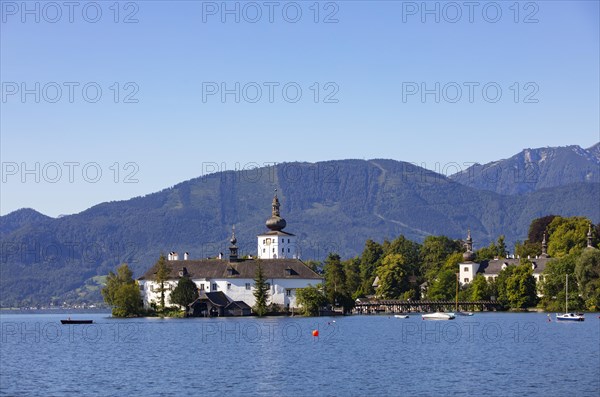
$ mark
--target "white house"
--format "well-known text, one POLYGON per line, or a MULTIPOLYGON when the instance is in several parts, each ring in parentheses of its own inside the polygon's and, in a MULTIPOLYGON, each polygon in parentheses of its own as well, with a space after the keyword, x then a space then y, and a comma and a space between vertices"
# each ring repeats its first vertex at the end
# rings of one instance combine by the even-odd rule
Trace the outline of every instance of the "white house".
MULTIPOLYGON (((287 222, 280 216, 278 194, 274 195, 272 207, 272 216, 265 222, 269 231, 258 236, 258 256, 250 260, 238 258, 237 240, 234 232, 231 239, 230 253, 228 258, 191 260, 187 254, 182 261, 176 253, 170 253, 168 263, 171 269, 166 294, 167 303, 171 291, 177 284, 179 279, 184 276, 190 277, 198 288, 202 299, 206 299, 210 307, 217 308, 212 314, 223 315, 223 310, 228 304, 236 302, 237 306, 250 307, 254 305, 254 280, 259 262, 262 267, 264 276, 269 284, 269 303, 275 303, 286 309, 297 308, 296 290, 307 286, 321 284, 323 280, 322 276, 314 272, 297 257, 297 241, 295 235, 283 231, 287 222)), ((155 281, 156 268, 152 266, 138 281, 146 308, 160 300, 159 286, 155 281)))
MULTIPOLYGON (((475 262, 475 255, 473 252, 473 244, 470 231, 469 229, 466 241, 465 240, 466 251, 463 255, 463 260, 459 265, 459 279, 461 284, 468 284, 472 282, 477 274, 481 274, 485 277, 487 281, 491 281, 496 280, 500 272, 510 265, 521 265, 522 258, 495 258, 491 260, 482 261, 481 263, 475 262)), ((534 279, 538 282, 543 280, 543 273, 548 262, 553 259, 547 253, 547 244, 545 234, 544 235, 542 245, 542 254, 534 258, 528 257, 527 260, 531 263, 534 279)))

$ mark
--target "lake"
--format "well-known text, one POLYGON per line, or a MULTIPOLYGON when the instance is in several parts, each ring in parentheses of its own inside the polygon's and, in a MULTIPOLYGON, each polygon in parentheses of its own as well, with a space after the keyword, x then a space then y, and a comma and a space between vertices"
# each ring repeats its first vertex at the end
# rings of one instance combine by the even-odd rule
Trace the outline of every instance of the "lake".
POLYGON ((598 313, 588 313, 584 323, 550 323, 544 313, 478 313, 471 317, 459 317, 452 321, 423 321, 417 313, 406 319, 383 316, 362 316, 303 318, 139 319, 114 319, 108 314, 70 314, 72 318, 92 318, 95 325, 61 325, 59 320, 68 316, 54 312, 50 314, 1 314, 0 396, 180 396, 184 395, 253 396, 436 396, 444 395, 513 396, 598 396, 600 392, 600 321, 598 313), (319 337, 311 336, 314 329, 319 331, 319 337))

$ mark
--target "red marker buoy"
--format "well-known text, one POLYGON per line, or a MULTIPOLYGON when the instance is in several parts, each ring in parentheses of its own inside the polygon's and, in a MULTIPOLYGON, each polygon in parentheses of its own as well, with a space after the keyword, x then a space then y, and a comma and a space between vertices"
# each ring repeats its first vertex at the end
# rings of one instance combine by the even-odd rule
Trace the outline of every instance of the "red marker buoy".
POLYGON ((318 337, 319 335, 319 331, 317 330, 313 330, 312 332, 312 336, 314 337, 318 337))

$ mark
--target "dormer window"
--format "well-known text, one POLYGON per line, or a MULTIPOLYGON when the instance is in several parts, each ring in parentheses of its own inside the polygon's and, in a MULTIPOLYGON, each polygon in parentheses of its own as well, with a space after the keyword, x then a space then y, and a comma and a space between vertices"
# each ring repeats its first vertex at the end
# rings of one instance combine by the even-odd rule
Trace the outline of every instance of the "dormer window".
POLYGON ((297 275, 297 274, 291 267, 287 267, 285 270, 285 272, 286 276, 290 276, 297 275))
POLYGON ((238 274, 238 273, 235 268, 230 267, 228 269, 227 267, 227 272, 229 276, 232 276, 238 274))
POLYGON ((537 266, 535 262, 533 262, 532 265, 532 269, 535 269, 537 266))
POLYGON ((504 270, 508 265, 506 262, 502 264, 501 269, 504 270))

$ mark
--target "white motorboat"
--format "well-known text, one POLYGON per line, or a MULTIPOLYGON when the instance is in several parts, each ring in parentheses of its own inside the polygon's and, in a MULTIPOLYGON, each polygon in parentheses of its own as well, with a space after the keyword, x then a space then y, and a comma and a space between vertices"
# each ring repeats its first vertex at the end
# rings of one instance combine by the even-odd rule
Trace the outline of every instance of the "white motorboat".
POLYGON ((422 317, 423 320, 450 320, 455 319, 455 315, 454 313, 444 312, 434 312, 436 313, 431 313, 423 314, 422 317))
POLYGON ((584 315, 582 314, 576 313, 572 313, 568 312, 568 274, 566 275, 565 294, 565 313, 563 314, 556 314, 556 320, 559 321, 584 321, 585 319, 584 315))
POLYGON ((410 317, 407 315, 401 315, 397 314, 393 316, 396 318, 405 319, 410 317))

